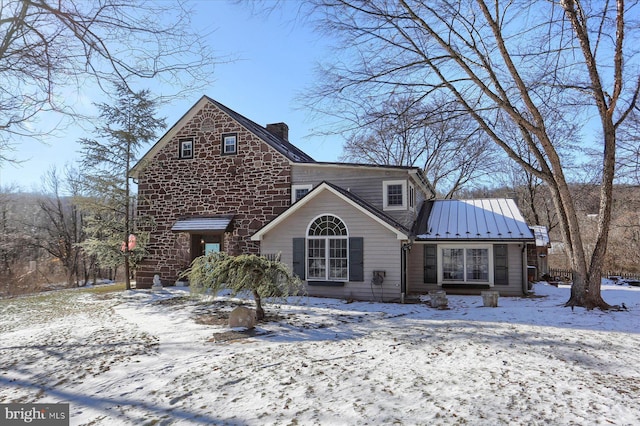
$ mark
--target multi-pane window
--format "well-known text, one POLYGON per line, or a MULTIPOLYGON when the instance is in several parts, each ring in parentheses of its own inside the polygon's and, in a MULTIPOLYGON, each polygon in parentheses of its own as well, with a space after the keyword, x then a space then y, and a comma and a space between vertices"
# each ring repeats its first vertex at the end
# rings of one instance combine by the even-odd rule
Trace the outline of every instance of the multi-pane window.
POLYGON ((407 208, 407 181, 403 180, 399 180, 395 181, 383 181, 383 208, 386 210, 399 210, 407 208))
POLYGON ((402 189, 403 189, 401 184, 393 184, 387 186, 387 206, 402 206, 403 202, 403 193, 402 189))
POLYGON ((193 158, 193 139, 181 139, 179 142, 179 158, 193 158))
POLYGON ((292 198, 291 202, 294 203, 296 202, 303 197, 309 192, 310 192, 312 188, 312 184, 299 184, 297 185, 292 185, 292 198))
POLYGON ((326 243, 325 239, 309 239, 308 244, 308 277, 311 279, 326 279, 326 243))
POLYGON ((488 249, 475 248, 466 249, 466 281, 480 281, 485 282, 489 280, 489 270, 488 249))
POLYGON ((313 280, 342 281, 348 280, 348 233, 345 225, 338 217, 331 215, 323 215, 314 220, 309 227, 307 239, 307 272, 308 279, 313 280))
POLYGON ((309 191, 308 189, 304 188, 299 188, 295 190, 295 199, 296 201, 300 199, 306 195, 309 191))
POLYGON ((226 155, 235 154, 237 153, 237 134, 233 133, 234 134, 222 134, 222 153, 226 155))
POLYGON ((349 241, 345 238, 339 239, 329 239, 329 279, 332 280, 347 279, 348 250, 347 246, 349 241))
POLYGON ((464 280, 464 249, 442 248, 443 280, 452 280, 459 281, 464 280))
POLYGON ((489 273, 490 268, 489 261, 489 248, 442 248, 442 267, 443 281, 483 282, 488 282, 490 278, 489 273))

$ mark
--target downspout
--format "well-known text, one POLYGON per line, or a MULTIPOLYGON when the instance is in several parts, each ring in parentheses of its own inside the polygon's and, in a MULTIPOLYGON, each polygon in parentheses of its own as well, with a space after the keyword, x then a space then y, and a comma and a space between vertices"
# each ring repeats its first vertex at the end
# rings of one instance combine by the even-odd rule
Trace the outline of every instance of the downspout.
POLYGON ((406 243, 402 243, 401 250, 401 303, 403 304, 405 303, 406 287, 406 263, 407 265, 406 258, 407 254, 406 243))
POLYGON ((405 304, 405 297, 407 293, 407 254, 410 250, 413 244, 413 238, 409 238, 408 242, 403 242, 401 246, 401 303, 405 304))
POLYGON ((526 249, 527 243, 523 241, 521 254, 522 258, 522 266, 523 264, 522 271, 523 276, 522 285, 522 291, 525 296, 529 293, 528 288, 528 271, 527 258, 526 249))

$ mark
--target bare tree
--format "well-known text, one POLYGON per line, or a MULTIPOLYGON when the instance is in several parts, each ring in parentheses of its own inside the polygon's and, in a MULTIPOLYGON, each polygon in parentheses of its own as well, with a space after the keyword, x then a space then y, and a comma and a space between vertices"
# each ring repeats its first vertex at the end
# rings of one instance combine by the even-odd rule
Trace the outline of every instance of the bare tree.
POLYGON ((419 99, 404 97, 383 100, 382 104, 371 109, 366 108, 348 133, 342 159, 349 161, 364 161, 368 163, 387 165, 417 166, 422 168, 440 196, 444 198, 451 198, 468 184, 477 180, 490 171, 494 170, 498 157, 493 145, 467 114, 456 109, 456 103, 440 100, 426 105, 419 99))
POLYGON ((46 260, 42 252, 37 248, 38 236, 37 229, 33 226, 39 215, 36 198, 33 194, 23 193, 11 187, 0 187, 0 293, 13 294, 19 294, 36 290, 39 286, 36 278, 39 260, 46 260))
POLYGON ((624 1, 584 4, 578 0, 562 0, 545 2, 464 0, 398 1, 316 0, 316 13, 322 15, 322 28, 340 38, 339 57, 323 71, 326 85, 316 91, 324 100, 336 94, 340 99, 367 96, 387 96, 420 90, 426 96, 440 92, 453 96, 478 125, 511 159, 547 184, 558 215, 560 226, 574 272, 572 291, 567 305, 606 309, 611 307, 602 299, 600 290, 602 265, 606 250, 610 225, 617 131, 637 103, 640 87, 637 56, 639 26, 630 20, 638 16, 636 3, 627 6, 624 1), (602 129, 602 139, 594 143, 600 147, 602 176, 596 241, 592 256, 588 257, 581 236, 579 223, 567 178, 565 163, 558 150, 557 142, 548 130, 554 116, 570 117, 577 122, 586 123, 589 117, 598 117, 591 124, 602 129), (503 128, 516 128, 534 159, 533 163, 520 155, 503 128))
POLYGON ((67 274, 67 285, 72 286, 78 279, 78 271, 82 253, 81 244, 84 235, 81 210, 74 200, 79 194, 74 192, 74 187, 72 182, 74 171, 68 167, 65 172, 66 180, 61 176, 55 167, 47 172, 43 179, 45 193, 38 202, 43 218, 33 225, 39 230, 38 245, 53 257, 59 260, 67 274))
POLYGON ((209 50, 204 44, 203 34, 194 29, 190 22, 191 13, 182 0, 160 2, 137 0, 64 0, 3 0, 0 4, 0 109, 0 161, 12 160, 9 152, 14 142, 13 138, 23 136, 40 136, 33 126, 34 119, 43 113, 54 112, 73 118, 83 118, 84 112, 73 107, 77 97, 71 95, 86 90, 87 84, 96 84, 106 91, 117 84, 126 86, 137 79, 154 79, 166 82, 177 93, 164 93, 169 97, 202 87, 211 73, 214 61, 209 50))

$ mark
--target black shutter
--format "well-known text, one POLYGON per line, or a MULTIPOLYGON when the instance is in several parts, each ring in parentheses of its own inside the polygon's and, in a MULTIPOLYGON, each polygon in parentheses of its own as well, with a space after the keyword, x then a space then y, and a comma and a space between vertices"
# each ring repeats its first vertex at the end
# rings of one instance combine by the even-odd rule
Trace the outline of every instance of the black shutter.
POLYGON ((433 284, 437 284, 437 246, 432 244, 423 245, 424 249, 424 283, 433 284))
POLYGON ((362 282, 364 281, 363 247, 363 237, 350 237, 349 240, 349 281, 362 282))
POLYGON ((493 246, 494 250, 494 285, 509 285, 508 276, 508 246, 505 244, 497 244, 493 246))
POLYGON ((305 249, 306 243, 305 238, 293 238, 293 271, 300 279, 305 280, 305 249))

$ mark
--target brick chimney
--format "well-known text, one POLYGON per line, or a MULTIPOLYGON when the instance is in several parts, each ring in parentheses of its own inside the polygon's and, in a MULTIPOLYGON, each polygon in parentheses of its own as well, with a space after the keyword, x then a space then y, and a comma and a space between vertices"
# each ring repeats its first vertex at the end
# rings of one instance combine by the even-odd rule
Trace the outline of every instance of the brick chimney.
POLYGON ((282 122, 281 123, 277 123, 269 124, 266 125, 266 130, 284 140, 288 142, 288 133, 289 129, 286 123, 282 122))

